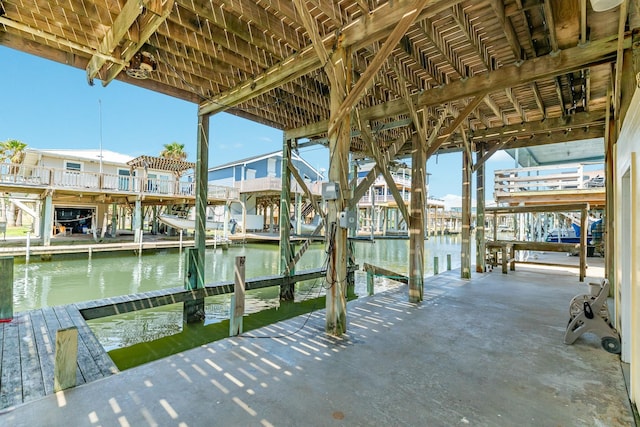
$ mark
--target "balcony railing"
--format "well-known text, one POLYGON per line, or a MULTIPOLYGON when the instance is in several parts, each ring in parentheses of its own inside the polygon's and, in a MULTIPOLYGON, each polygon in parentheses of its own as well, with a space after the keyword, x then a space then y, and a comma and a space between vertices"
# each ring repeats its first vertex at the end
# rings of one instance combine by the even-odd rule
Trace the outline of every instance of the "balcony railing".
POLYGON ((585 166, 589 166, 591 170, 602 163, 580 163, 572 164, 545 166, 500 170, 495 171, 495 187, 496 197, 503 195, 526 191, 545 191, 598 188, 604 186, 604 169, 585 171, 585 166))
MULTIPOLYGON (((234 184, 236 189, 237 189, 241 192, 253 192, 272 191, 281 192, 281 179, 276 177, 263 177, 261 178, 248 179, 243 181, 236 181, 234 184)), ((307 182, 306 185, 313 195, 321 195, 321 182, 307 182)), ((298 193, 303 193, 304 191, 295 179, 291 180, 290 188, 291 192, 298 193)))
MULTIPOLYGON (((43 187, 55 189, 69 189, 103 191, 113 193, 132 193, 155 194, 171 196, 195 196, 195 183, 186 181, 177 181, 164 178, 147 178, 106 173, 66 170, 17 164, 0 163, 0 185, 14 185, 29 187, 43 187)), ((216 185, 208 185, 208 198, 235 200, 239 199, 239 193, 238 189, 216 185)))

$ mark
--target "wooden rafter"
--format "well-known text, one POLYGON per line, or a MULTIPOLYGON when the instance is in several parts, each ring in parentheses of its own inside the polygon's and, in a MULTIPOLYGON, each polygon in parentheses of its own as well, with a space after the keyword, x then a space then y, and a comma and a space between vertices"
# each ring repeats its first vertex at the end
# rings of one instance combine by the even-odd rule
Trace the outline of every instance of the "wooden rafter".
POLYGON ((412 9, 408 10, 401 18, 397 24, 390 33, 387 38, 366 69, 337 110, 332 112, 332 116, 329 125, 329 132, 331 135, 331 129, 339 124, 352 109, 362 96, 371 83, 391 52, 395 47, 407 30, 414 22, 422 10, 430 0, 418 0, 414 5, 412 9))
POLYGON ((403 217, 408 224, 409 220, 409 214, 401 194, 399 192, 393 179, 390 175, 388 169, 388 162, 381 154, 378 143, 375 141, 371 131, 369 123, 365 123, 358 117, 357 119, 359 128, 362 136, 367 144, 376 163, 376 169, 383 177, 403 217))
POLYGON ((507 41, 514 55, 516 62, 519 62, 523 60, 522 50, 518 40, 518 38, 510 19, 505 13, 504 5, 502 1, 498 0, 490 0, 491 7, 492 7, 503 27, 507 41))
MULTIPOLYGON (((147 13, 144 17, 139 32, 137 41, 129 43, 124 53, 123 58, 126 62, 130 61, 134 56, 144 45, 155 32, 160 25, 164 23, 169 14, 173 8, 174 0, 154 0, 148 4, 156 4, 160 9, 147 9, 147 13)), ((113 64, 108 71, 105 79, 103 79, 103 86, 105 86, 113 80, 123 69, 125 65, 117 64, 113 64)))
MULTIPOLYGON (((121 42, 129 29, 138 18, 147 4, 151 0, 128 0, 123 7, 111 26, 107 31, 97 49, 102 54, 111 55, 121 42)), ((106 59, 101 55, 94 55, 90 60, 86 70, 88 83, 92 84, 93 80, 97 75, 102 67, 106 63, 106 59)))
MULTIPOLYGON (((377 171, 373 167, 356 187, 351 198, 348 202, 349 208, 353 208, 362 197, 367 190, 375 180, 377 176, 377 171)), ((392 143, 384 153, 380 153, 382 157, 386 163, 395 158, 407 141, 406 137, 403 136, 392 143)))
MULTIPOLYGON (((199 114, 212 114, 222 111, 272 89, 278 85, 292 80, 317 69, 322 65, 312 46, 307 46, 250 80, 241 84, 218 96, 201 104, 199 114)), ((367 15, 363 16, 343 29, 340 35, 340 41, 344 47, 352 46, 357 49, 371 44, 386 37, 406 15, 417 9, 414 1, 406 0, 396 0, 391 3, 386 3, 367 15)), ((425 0, 438 10, 440 3, 451 6, 463 0, 425 0)), ((326 48, 331 48, 336 41, 337 34, 332 34, 324 40, 326 48)), ((420 10, 416 19, 432 11, 430 6, 420 10)))
POLYGON ((484 97, 484 94, 480 94, 475 97, 458 115, 453 121, 437 139, 426 149, 426 160, 437 151, 439 147, 445 143, 471 113, 482 101, 484 97))
POLYGON ((604 112, 600 112, 591 113, 576 113, 569 116, 554 118, 547 118, 546 120, 503 126, 495 128, 475 131, 471 136, 472 141, 486 141, 500 138, 538 134, 546 134, 550 132, 564 131, 573 128, 597 127, 604 123, 604 112))

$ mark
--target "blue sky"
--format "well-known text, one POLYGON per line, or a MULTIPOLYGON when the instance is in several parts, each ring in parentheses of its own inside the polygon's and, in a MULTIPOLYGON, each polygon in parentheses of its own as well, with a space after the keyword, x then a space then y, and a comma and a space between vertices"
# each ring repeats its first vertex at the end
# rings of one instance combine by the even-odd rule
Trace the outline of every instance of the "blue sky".
MULTIPOLYGON (((0 121, 0 140, 17 139, 26 143, 31 148, 47 149, 74 148, 82 149, 99 148, 101 140, 103 149, 130 155, 158 155, 166 143, 176 142, 183 143, 191 161, 195 161, 196 145, 197 105, 113 80, 105 89, 98 80, 94 86, 87 85, 85 71, 0 46, 0 81, 2 81, 0 121)), ((210 166, 278 150, 282 147, 283 132, 223 112, 212 117, 210 124, 210 166)), ((426 166, 430 175, 430 196, 441 197, 461 194, 461 159, 459 153, 431 158, 426 166)), ((308 148, 300 153, 313 167, 328 169, 328 149, 316 146, 308 148)), ((487 199, 491 198, 494 169, 514 167, 514 161, 499 154, 487 166, 487 199)))

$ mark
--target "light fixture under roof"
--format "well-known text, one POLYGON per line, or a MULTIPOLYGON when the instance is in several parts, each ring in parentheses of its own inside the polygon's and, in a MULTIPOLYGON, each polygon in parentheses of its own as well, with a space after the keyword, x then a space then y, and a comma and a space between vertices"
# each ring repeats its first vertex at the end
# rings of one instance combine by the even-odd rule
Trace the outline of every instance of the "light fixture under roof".
POLYGON ((156 70, 157 63, 154 57, 150 52, 146 51, 138 51, 134 56, 130 62, 129 66, 126 70, 127 75, 134 78, 139 79, 146 79, 150 77, 152 71, 156 70))
POLYGON ((590 0, 591 2, 592 7, 595 12, 600 12, 609 10, 614 8, 620 5, 624 0, 590 0))

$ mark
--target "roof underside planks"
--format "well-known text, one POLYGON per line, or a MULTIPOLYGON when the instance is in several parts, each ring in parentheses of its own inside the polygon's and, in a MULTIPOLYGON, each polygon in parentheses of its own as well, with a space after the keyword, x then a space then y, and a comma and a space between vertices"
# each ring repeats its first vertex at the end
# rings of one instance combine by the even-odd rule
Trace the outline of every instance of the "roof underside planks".
MULTIPOLYGON (((314 43, 322 43, 328 55, 338 42, 350 47, 353 60, 353 83, 357 83, 400 18, 411 11, 415 2, 407 0, 301 0, 317 34, 309 35, 302 17, 293 2, 273 0, 37 0, 27 5, 21 0, 0 0, 0 44, 87 70, 87 80, 95 78, 106 84, 114 78, 199 104, 201 113, 227 112, 287 131, 296 137, 324 138, 329 117, 329 79, 314 43), (153 58, 156 64, 147 68, 146 80, 132 71, 137 53, 153 58)), ((355 107, 369 124, 382 151, 399 138, 410 138, 411 115, 406 103, 410 101, 431 130, 438 126, 444 133, 476 95, 482 94, 482 99, 460 125, 475 144, 531 146, 541 141, 603 137, 607 90, 612 83, 612 62, 616 60, 618 7, 605 12, 594 12, 587 0, 430 0, 394 48, 355 107), (577 126, 558 128, 557 121, 588 117, 577 126), (521 128, 507 134, 499 130, 514 126, 521 128)), ((350 150, 366 155, 369 149, 354 127, 350 150)), ((441 147, 441 151, 461 150, 462 138, 456 133, 441 147)))

